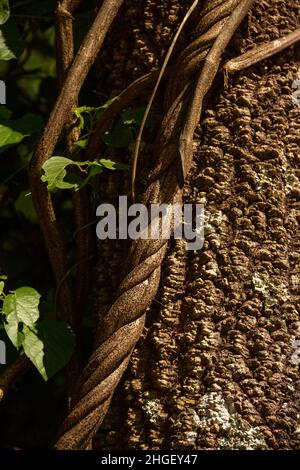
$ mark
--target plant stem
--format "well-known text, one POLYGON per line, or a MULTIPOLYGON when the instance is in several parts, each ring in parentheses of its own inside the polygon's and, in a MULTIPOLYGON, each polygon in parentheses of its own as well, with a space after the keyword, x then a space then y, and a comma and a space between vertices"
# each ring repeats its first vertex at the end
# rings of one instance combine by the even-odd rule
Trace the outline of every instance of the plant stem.
POLYGON ((262 60, 272 56, 292 45, 299 41, 300 41, 300 28, 297 28, 296 30, 280 38, 270 42, 261 45, 252 49, 241 55, 237 57, 232 59, 225 64, 223 68, 225 74, 233 73, 239 71, 257 63, 262 60))

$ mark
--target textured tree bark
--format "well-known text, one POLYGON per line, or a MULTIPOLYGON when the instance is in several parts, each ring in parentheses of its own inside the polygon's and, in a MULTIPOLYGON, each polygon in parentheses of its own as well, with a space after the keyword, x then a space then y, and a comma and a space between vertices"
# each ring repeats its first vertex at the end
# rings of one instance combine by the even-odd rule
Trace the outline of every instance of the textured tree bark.
MULTIPOLYGON (((292 101, 292 82, 300 77, 299 47, 295 46, 230 78, 228 90, 224 89, 223 76, 219 75, 208 98, 195 143, 194 166, 185 189, 185 202, 204 203, 206 214, 206 235, 204 249, 200 252, 187 252, 181 240, 172 244, 165 262, 159 295, 148 313, 147 324, 142 338, 134 352, 124 380, 117 390, 109 412, 94 443, 95 448, 178 449, 300 449, 300 379, 298 366, 292 363, 293 341, 300 335, 299 304, 299 200, 300 190, 299 175, 300 107, 292 101)), ((122 18, 108 40, 104 62, 108 78, 119 91, 136 77, 156 67, 161 59, 186 9, 179 0, 159 2, 137 0, 126 3, 122 18), (129 36, 118 42, 118 31, 124 34, 123 21, 129 36)), ((257 2, 227 50, 227 59, 244 52, 257 44, 275 39, 300 26, 300 1, 265 0, 257 2)), ((115 250, 113 259, 106 248, 100 251, 98 267, 99 277, 99 305, 104 309, 117 283, 121 253, 115 250), (114 281, 107 287, 107 276, 114 281)), ((177 50, 182 50, 188 37, 183 36, 177 50)))

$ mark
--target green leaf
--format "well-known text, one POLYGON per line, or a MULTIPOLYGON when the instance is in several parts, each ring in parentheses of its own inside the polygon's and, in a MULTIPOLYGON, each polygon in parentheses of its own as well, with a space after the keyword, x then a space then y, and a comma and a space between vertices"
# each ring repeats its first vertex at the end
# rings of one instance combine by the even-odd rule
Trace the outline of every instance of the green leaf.
MULTIPOLYGON (((138 108, 129 108, 122 112, 121 117, 123 124, 126 125, 131 126, 138 127, 142 124, 143 116, 144 118, 145 109, 144 107, 140 107, 138 108)), ((149 113, 148 117, 146 121, 145 128, 150 130, 150 132, 153 132, 155 125, 154 119, 152 113, 149 113)))
POLYGON ((4 119, 6 120, 10 119, 12 112, 12 111, 5 106, 3 105, 1 105, 0 110, 0 119, 4 119))
POLYGON ((3 281, 0 281, 0 295, 2 295, 5 284, 3 281))
POLYGON ((43 126, 43 121, 41 117, 34 114, 30 113, 25 115, 21 118, 17 120, 10 120, 0 119, 0 153, 6 149, 11 146, 19 144, 24 138, 29 136, 34 133, 40 131, 43 126))
POLYGON ((32 197, 30 193, 30 189, 21 192, 18 197, 14 204, 15 206, 16 212, 23 215, 26 219, 33 223, 36 223, 38 219, 37 220, 37 215, 33 204, 32 197))
MULTIPOLYGON (((145 110, 145 108, 129 108, 123 112, 122 111, 121 117, 111 131, 107 131, 103 136, 103 140, 106 145, 113 148, 127 148, 135 141, 135 137, 137 129, 141 125, 145 110)), ((152 116, 153 115, 149 115, 145 127, 153 133, 154 127, 154 120, 152 116)))
MULTIPOLYGON (((83 179, 77 174, 71 171, 72 172, 69 172, 65 178, 64 182, 71 185, 71 188, 75 189, 75 191, 81 188, 83 181, 83 179)), ((68 187, 66 188, 61 188, 64 189, 69 189, 68 187)))
POLYGON ((108 147, 117 148, 126 148, 135 141, 133 129, 131 127, 127 126, 120 120, 119 120, 112 130, 105 132, 102 138, 104 142, 108 147))
POLYGON ((101 165, 107 169, 114 170, 128 170, 129 168, 129 166, 125 164, 118 162, 113 161, 108 159, 100 159, 99 162, 101 165))
POLYGON ((0 0, 0 25, 3 25, 8 19, 10 15, 9 3, 8 0, 0 0))
POLYGON ((97 175, 101 175, 99 174, 103 173, 103 167, 100 165, 93 165, 95 166, 91 166, 88 176, 88 180, 89 179, 97 175))
POLYGON ((92 165, 90 168, 88 175, 83 181, 79 188, 81 188, 85 187, 90 181, 93 177, 102 173, 103 173, 103 167, 100 165, 92 165))
POLYGON ((73 151, 80 149, 86 148, 87 147, 88 139, 83 139, 85 140, 80 140, 76 141, 73 145, 73 151))
POLYGON ((30 287, 22 287, 6 296, 3 305, 2 311, 4 315, 8 316, 14 314, 19 322, 23 322, 24 324, 32 327, 39 317, 39 310, 38 308, 41 295, 34 289, 30 287))
POLYGON ((13 59, 15 59, 19 57, 23 51, 26 45, 25 41, 22 40, 18 26, 17 22, 11 20, 1 28, 0 33, 0 60, 7 61, 13 59))
POLYGON ((112 103, 118 99, 120 97, 117 95, 113 97, 107 101, 102 105, 101 104, 100 109, 106 109, 110 107, 112 103))
POLYGON ((75 116, 78 118, 79 122, 78 128, 83 129, 85 124, 83 114, 87 114, 89 115, 95 112, 97 108, 93 107, 83 106, 75 109, 74 112, 75 116))
POLYGON ((43 182, 46 182, 49 190, 53 190, 57 188, 60 189, 70 189, 76 187, 76 183, 71 183, 64 181, 64 179, 67 173, 66 168, 68 165, 75 164, 72 160, 64 157, 58 156, 54 156, 47 160, 42 167, 45 173, 41 178, 43 182))
POLYGON ((19 322, 17 316, 15 312, 13 312, 8 315, 7 315, 4 323, 4 327, 7 334, 9 338, 13 344, 18 350, 22 344, 23 339, 23 335, 22 334, 19 330, 19 322))
POLYGON ((15 53, 12 50, 9 44, 7 43, 9 42, 7 38, 5 37, 4 32, 0 30, 0 61, 8 61, 12 59, 15 59, 16 57, 15 53))
POLYGON ((75 337, 70 327, 63 322, 59 322, 52 320, 45 320, 38 323, 34 329, 30 329, 25 326, 23 330, 24 337, 23 344, 24 351, 26 355, 33 363, 45 381, 49 380, 53 376, 68 363, 70 359, 75 346, 75 337))
POLYGON ((83 129, 85 125, 84 114, 86 114, 93 118, 97 117, 98 120, 99 118, 99 113, 100 113, 111 105, 117 98, 117 96, 116 96, 106 102, 102 105, 98 107, 94 107, 84 106, 75 108, 74 113, 77 118, 78 118, 79 122, 79 129, 83 129))
POLYGON ((24 325, 23 331, 24 337, 23 341, 23 345, 24 352, 34 365, 40 373, 46 382, 48 378, 44 365, 44 345, 37 335, 36 332, 25 326, 24 325))

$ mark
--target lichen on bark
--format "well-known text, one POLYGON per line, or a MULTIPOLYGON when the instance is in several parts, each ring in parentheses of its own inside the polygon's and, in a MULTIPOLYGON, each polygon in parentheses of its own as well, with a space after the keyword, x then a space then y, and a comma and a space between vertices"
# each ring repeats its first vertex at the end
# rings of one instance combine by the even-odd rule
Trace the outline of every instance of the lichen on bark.
MULTIPOLYGON (((185 199, 188 203, 204 202, 207 215, 205 245, 201 252, 186 252, 183 242, 172 243, 165 261, 159 294, 150 309, 144 334, 134 352, 127 372, 117 391, 103 426, 95 440, 95 448, 176 449, 247 449, 256 448, 279 449, 299 449, 299 375, 297 365, 291 363, 293 341, 300 333, 298 304, 299 298, 299 190, 296 179, 299 165, 299 125, 300 109, 291 101, 292 81, 299 78, 300 60, 298 48, 291 48, 278 55, 231 77, 228 90, 224 89, 223 76, 219 74, 208 97, 196 138, 198 143, 192 171, 184 191, 185 199), (220 416, 227 425, 217 423, 220 416), (204 422, 205 411, 210 418, 204 422)), ((186 2, 172 1, 156 2, 145 0, 142 9, 138 1, 127 3, 116 29, 126 22, 132 25, 120 48, 113 40, 113 32, 107 46, 104 60, 107 73, 118 91, 134 78, 158 65, 186 7, 186 2)), ((228 58, 294 30, 299 24, 300 3, 295 1, 268 0, 257 3, 226 51, 228 58)), ((99 285, 103 294, 103 278, 100 265, 99 285)))

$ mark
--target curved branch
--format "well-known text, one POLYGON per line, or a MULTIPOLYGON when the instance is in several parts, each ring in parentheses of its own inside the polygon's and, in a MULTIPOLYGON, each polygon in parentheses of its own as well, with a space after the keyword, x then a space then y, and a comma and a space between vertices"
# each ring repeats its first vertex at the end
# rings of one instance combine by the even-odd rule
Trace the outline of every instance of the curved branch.
MULTIPOLYGON (((102 422, 107 410, 115 388, 128 364, 131 353, 142 332, 147 308, 149 307, 157 291, 160 279, 160 272, 168 242, 167 240, 153 240, 138 240, 132 244, 127 265, 127 274, 119 288, 115 301, 105 316, 100 327, 94 351, 79 381, 77 403, 64 422, 60 431, 60 436, 56 445, 56 449, 87 449, 91 439, 102 422)), ((142 198, 142 203, 171 203, 179 198, 177 167, 171 164, 178 156, 178 146, 182 124, 188 125, 189 133, 196 129, 190 129, 191 121, 185 122, 187 106, 192 105, 192 109, 201 110, 202 102, 206 89, 202 87, 203 93, 195 93, 195 81, 192 77, 187 83, 178 84, 175 72, 170 79, 170 86, 176 85, 180 90, 171 106, 166 106, 161 132, 157 140, 155 152, 158 156, 155 163, 155 170, 160 167, 155 180, 150 180, 142 198), (161 171, 161 160, 168 157, 169 165, 161 171)), ((214 26, 217 10, 220 0, 211 0, 205 4, 206 15, 199 23, 199 29, 203 34, 214 26), (214 14, 208 14, 214 10, 214 14)), ((224 25, 224 31, 229 20, 230 33, 227 40, 235 32, 231 18, 235 17, 237 27, 241 17, 239 8, 243 7, 243 15, 245 17, 254 0, 241 0, 236 14, 233 5, 229 13, 233 15, 224 25)), ((206 66, 202 70, 199 81, 211 84, 217 70, 206 66)), ((214 54, 221 54, 228 41, 218 41, 218 34, 214 39, 214 54)), ((185 172, 189 170, 191 163, 190 155, 180 154, 185 163, 185 172)), ((210 46, 206 52, 209 54, 210 46)))
POLYGON ((193 137, 195 129, 200 119, 202 108, 203 99, 209 90, 217 73, 222 55, 236 29, 237 29, 254 0, 242 0, 233 11, 228 20, 217 37, 212 47, 206 57, 196 85, 191 105, 188 110, 188 114, 179 140, 179 152, 182 165, 181 169, 183 181, 185 180, 187 172, 185 167, 190 168, 186 161, 192 160, 192 151, 193 137))
POLYGON ((241 55, 230 60, 224 65, 223 69, 225 74, 230 74, 251 66, 264 59, 268 58, 289 47, 299 41, 300 41, 300 28, 297 28, 296 30, 280 38, 267 43, 264 43, 252 49, 241 55))
POLYGON ((149 114, 155 97, 164 74, 173 51, 175 47, 177 41, 186 23, 197 6, 199 0, 195 0, 187 12, 182 21, 174 37, 170 47, 167 53, 157 79, 154 89, 151 95, 144 114, 142 120, 136 141, 132 169, 131 188, 133 202, 135 199, 135 183, 137 167, 139 152, 143 133, 146 123, 149 114))
POLYGON ((32 365, 28 358, 24 355, 22 355, 14 362, 10 365, 6 367, 5 371, 0 375, 0 403, 16 380, 20 378, 30 370, 32 365))
MULTIPOLYGON (((48 254, 56 280, 57 284, 62 280, 67 270, 64 244, 53 208, 51 197, 45 184, 41 183, 42 167, 46 160, 50 158, 65 125, 68 121, 78 98, 79 92, 94 61, 101 48, 107 32, 118 11, 124 0, 104 0, 95 20, 80 48, 77 55, 66 76, 63 87, 56 102, 34 156, 29 169, 30 184, 34 203, 44 237, 48 254)), ((72 325, 73 300, 68 278, 60 289, 60 301, 63 317, 72 325)))
MULTIPOLYGON (((92 158, 97 153, 102 141, 103 133, 108 130, 109 130, 115 118, 123 109, 127 107, 156 81, 160 71, 155 70, 155 71, 148 73, 137 79, 118 95, 109 107, 105 109, 98 122, 93 133, 90 138, 87 153, 87 159, 92 158)), ((169 72, 167 69, 166 76, 169 72)))
MULTIPOLYGON (((57 7, 55 18, 56 40, 56 52, 57 78, 59 91, 61 91, 69 69, 74 59, 74 38, 73 23, 74 19, 73 15, 82 0, 63 0, 57 7)), ((77 301, 75 305, 70 302, 66 318, 73 329, 76 339, 76 348, 67 367, 68 385, 68 400, 70 406, 73 399, 74 386, 81 369, 81 338, 79 324, 79 310, 77 301)), ((66 157, 72 158, 72 150, 74 142, 78 139, 80 132, 76 127, 76 119, 72 114, 65 126, 66 157)), ((74 195, 74 209, 76 217, 81 208, 81 195, 74 195)), ((68 278, 68 283, 64 285, 65 291, 68 289, 67 294, 71 300, 74 287, 68 278)), ((67 273, 57 288, 57 295, 59 299, 60 284, 63 286, 67 273)), ((79 259, 82 243, 76 245, 79 252, 79 259)), ((78 282, 78 275, 76 278, 76 285, 78 282)), ((76 292, 78 292, 77 285, 76 292)), ((65 260, 66 268, 67 264, 65 260)))

